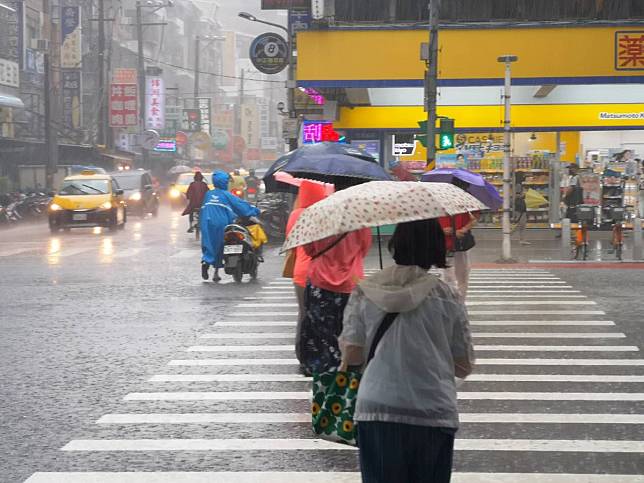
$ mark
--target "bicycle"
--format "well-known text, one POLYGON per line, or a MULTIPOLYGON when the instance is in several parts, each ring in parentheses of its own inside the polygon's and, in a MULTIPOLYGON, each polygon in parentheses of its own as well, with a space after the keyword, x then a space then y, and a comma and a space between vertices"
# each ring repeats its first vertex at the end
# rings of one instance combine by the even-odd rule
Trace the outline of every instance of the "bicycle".
POLYGON ((193 224, 192 228, 194 229, 195 237, 195 238, 198 242, 200 239, 200 210, 196 210, 193 214, 193 224))
POLYGON ((615 207, 611 209, 611 218, 613 219, 612 230, 612 236, 611 243, 617 259, 621 261, 623 252, 624 240, 624 231, 623 227, 624 211, 624 207, 615 207))
POLYGON ((595 209, 592 205, 578 205, 575 209, 577 221, 577 230, 574 239, 574 251, 573 255, 574 259, 581 260, 579 259, 587 260, 588 256, 589 236, 589 224, 587 223, 594 221, 595 209))
POLYGON ((573 257, 577 260, 584 259, 582 260, 587 260, 588 248, 589 243, 588 236, 588 224, 583 220, 578 222, 578 227, 576 231, 574 241, 575 243, 573 257))

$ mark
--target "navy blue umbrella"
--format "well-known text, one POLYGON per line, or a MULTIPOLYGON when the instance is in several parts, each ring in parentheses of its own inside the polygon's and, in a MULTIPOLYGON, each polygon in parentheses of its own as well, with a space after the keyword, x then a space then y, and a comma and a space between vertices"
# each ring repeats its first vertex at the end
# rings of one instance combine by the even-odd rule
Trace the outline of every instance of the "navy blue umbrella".
POLYGON ((378 163, 376 159, 367 152, 349 145, 328 142, 304 145, 279 158, 268 170, 263 179, 267 192, 296 192, 297 188, 275 180, 273 175, 281 170, 296 177, 316 180, 334 184, 340 188, 374 180, 392 180, 390 176, 378 163))

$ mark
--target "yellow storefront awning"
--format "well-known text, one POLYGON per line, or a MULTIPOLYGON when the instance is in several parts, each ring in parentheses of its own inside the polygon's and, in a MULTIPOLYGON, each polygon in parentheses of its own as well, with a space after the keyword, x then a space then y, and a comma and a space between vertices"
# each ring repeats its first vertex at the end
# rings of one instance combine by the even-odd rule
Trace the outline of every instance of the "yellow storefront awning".
MULTIPOLYGON (((567 130, 585 131, 589 130, 644 129, 644 102, 635 104, 557 104, 541 105, 513 105, 511 118, 513 130, 546 130, 550 131, 567 130)), ((333 123, 336 129, 354 129, 419 130, 418 121, 426 119, 427 115, 422 106, 389 106, 373 107, 365 106, 340 109, 339 120, 333 123)), ((503 106, 439 106, 437 110, 438 115, 453 118, 457 129, 478 130, 498 129, 502 127, 503 115, 503 106)))
MULTIPOLYGON (((509 54, 518 56, 518 61, 512 65, 513 83, 517 85, 644 83, 644 28, 640 26, 574 26, 546 25, 538 27, 498 28, 444 28, 439 31, 439 86, 502 85, 504 66, 497 61, 497 57, 509 54)), ((298 56, 297 75, 298 85, 303 87, 336 88, 365 87, 414 87, 423 85, 426 66, 420 58, 420 44, 429 40, 426 29, 345 28, 320 31, 306 31, 297 33, 298 56)))

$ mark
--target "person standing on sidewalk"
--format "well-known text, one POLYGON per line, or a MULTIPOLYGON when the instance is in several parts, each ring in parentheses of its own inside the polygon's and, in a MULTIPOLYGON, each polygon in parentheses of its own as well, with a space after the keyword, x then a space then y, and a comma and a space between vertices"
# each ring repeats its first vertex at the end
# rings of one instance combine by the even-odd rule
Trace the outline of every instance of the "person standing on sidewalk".
POLYGON ((453 217, 443 217, 438 220, 443 229, 445 237, 446 247, 448 253, 453 253, 452 264, 443 271, 446 282, 454 287, 461 296, 463 301, 466 299, 469 286, 469 277, 471 269, 469 254, 469 250, 458 250, 456 244, 456 239, 462 239, 470 232, 479 219, 472 213, 466 213, 457 215, 453 217))
POLYGON ((473 349, 466 310, 457 293, 436 276, 426 273, 432 267, 442 268, 446 266, 445 237, 439 223, 434 219, 398 224, 390 243, 396 265, 387 268, 361 282, 352 294, 346 308, 344 327, 340 338, 343 366, 362 365, 367 359, 373 341, 386 314, 397 314, 382 337, 360 381, 354 417, 357 427, 362 478, 363 483, 421 482, 448 483, 451 477, 454 440, 459 423, 455 377, 464 378, 472 372, 474 361, 473 349))
MULTIPOLYGON (((303 247, 296 247, 294 253, 295 259, 292 276, 293 282, 298 304, 298 319, 295 340, 295 350, 297 359, 302 363, 303 359, 300 346, 301 328, 302 321, 305 311, 305 292, 307 281, 307 276, 312 257, 308 255, 303 247)), ((298 195, 295 205, 296 207, 291 213, 288 220, 286 230, 286 236, 290 233, 297 220, 303 211, 310 206, 326 197, 325 187, 321 184, 304 180, 299 188, 298 195)))
POLYGON ((526 240, 527 224, 527 215, 526 192, 523 185, 524 176, 521 172, 517 173, 516 182, 514 207, 514 211, 516 215, 516 223, 512 231, 513 234, 517 229, 519 233, 519 241, 520 245, 528 246, 532 244, 526 240))

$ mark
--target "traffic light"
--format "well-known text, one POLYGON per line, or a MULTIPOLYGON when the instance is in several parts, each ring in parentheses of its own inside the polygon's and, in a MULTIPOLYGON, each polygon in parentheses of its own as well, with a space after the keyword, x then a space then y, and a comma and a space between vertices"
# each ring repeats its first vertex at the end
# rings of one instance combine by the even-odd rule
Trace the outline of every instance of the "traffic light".
MULTIPOLYGON (((438 144, 436 147, 437 150, 447 150, 455 148, 455 140, 454 119, 448 118, 440 118, 439 137, 438 144)), ((425 147, 427 147, 427 138, 426 134, 416 134, 414 137, 425 147)), ((422 131, 426 133, 427 127, 427 121, 419 121, 418 124, 422 131)))
POLYGON ((448 150, 454 148, 454 119, 448 118, 440 118, 439 145, 437 149, 442 150, 448 150))

